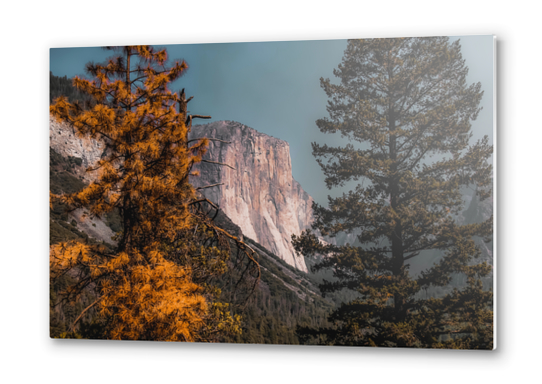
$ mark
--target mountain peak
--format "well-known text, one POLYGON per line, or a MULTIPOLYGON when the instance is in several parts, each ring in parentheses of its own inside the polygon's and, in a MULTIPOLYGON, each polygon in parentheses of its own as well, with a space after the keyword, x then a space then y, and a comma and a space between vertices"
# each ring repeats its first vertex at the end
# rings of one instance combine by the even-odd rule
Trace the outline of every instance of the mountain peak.
POLYGON ((287 142, 267 135, 240 123, 232 121, 219 121, 194 127, 189 138, 206 137, 219 139, 230 143, 211 141, 204 159, 227 164, 236 169, 209 163, 197 164, 201 175, 190 179, 195 187, 224 183, 219 186, 202 190, 203 194, 218 205, 231 220, 240 227, 244 235, 261 244, 289 264, 305 272, 307 268, 303 257, 297 256, 291 242, 291 234, 298 235, 312 223, 312 199, 293 178, 289 146, 287 142))

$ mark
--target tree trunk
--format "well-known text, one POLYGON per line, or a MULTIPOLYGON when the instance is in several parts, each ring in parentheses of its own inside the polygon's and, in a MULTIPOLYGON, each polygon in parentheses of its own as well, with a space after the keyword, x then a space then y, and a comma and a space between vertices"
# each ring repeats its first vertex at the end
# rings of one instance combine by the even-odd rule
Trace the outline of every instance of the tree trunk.
MULTIPOLYGON (((394 212, 398 207, 399 187, 399 182, 397 172, 397 156, 395 128, 395 120, 393 114, 393 106, 390 106, 389 119, 389 125, 390 135, 389 144, 390 158, 392 161, 392 170, 390 178, 390 206, 394 212)), ((398 219, 390 236, 392 255, 392 272, 393 276, 398 276, 402 274, 404 259, 403 261, 403 256, 402 225, 398 219)), ((399 294, 394 294, 394 305, 396 320, 399 321, 402 319, 405 298, 399 294)))

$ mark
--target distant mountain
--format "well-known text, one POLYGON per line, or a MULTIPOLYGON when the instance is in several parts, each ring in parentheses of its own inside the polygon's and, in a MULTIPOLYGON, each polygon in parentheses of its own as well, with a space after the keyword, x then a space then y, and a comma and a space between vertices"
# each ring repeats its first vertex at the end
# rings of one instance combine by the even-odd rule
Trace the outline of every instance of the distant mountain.
POLYGON ((222 141, 211 141, 204 160, 227 164, 233 168, 212 163, 202 163, 197 166, 201 175, 191 178, 191 183, 197 187, 220 184, 214 187, 200 190, 204 195, 217 204, 231 220, 241 228, 244 234, 268 249, 289 264, 306 273, 307 269, 304 258, 296 255, 291 242, 291 234, 299 235, 304 229, 309 228, 313 220, 312 211, 313 199, 292 176, 292 171, 289 145, 285 141, 266 135, 240 123, 229 121, 220 121, 193 127, 189 137, 193 139, 201 137, 215 138, 222 141))

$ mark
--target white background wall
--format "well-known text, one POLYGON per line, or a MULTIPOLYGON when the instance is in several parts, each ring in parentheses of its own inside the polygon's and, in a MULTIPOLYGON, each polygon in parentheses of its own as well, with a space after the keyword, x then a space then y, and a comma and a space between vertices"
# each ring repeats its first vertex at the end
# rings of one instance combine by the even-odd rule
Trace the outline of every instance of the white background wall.
POLYGON ((0 63, 1 133, 0 165, 2 170, 0 237, 0 288, 2 312, 0 316, 0 380, 7 383, 63 382, 84 383, 107 382, 181 382, 298 382, 390 382, 415 383, 527 382, 539 380, 540 305, 538 301, 541 271, 540 251, 537 247, 540 234, 539 158, 541 138, 540 109, 540 49, 536 27, 540 18, 531 1, 506 2, 461 0, 446 2, 424 0, 373 2, 335 0, 328 2, 279 0, 274 2, 230 1, 195 1, 115 2, 99 0, 77 3, 73 1, 7 2, 2 5, 2 59, 0 63), (463 35, 467 34, 497 34, 499 51, 498 128, 499 205, 498 348, 495 352, 473 352, 270 346, 214 345, 84 341, 52 341, 48 333, 48 48, 63 46, 190 43, 438 35, 463 35))

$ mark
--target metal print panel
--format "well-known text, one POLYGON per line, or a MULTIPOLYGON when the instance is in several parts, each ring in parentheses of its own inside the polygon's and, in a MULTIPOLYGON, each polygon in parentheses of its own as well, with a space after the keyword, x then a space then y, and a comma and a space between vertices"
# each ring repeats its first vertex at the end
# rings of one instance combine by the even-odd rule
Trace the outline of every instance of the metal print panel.
POLYGON ((52 338, 391 347, 494 350, 494 298, 495 282, 493 228, 494 174, 494 38, 490 36, 461 36, 282 42, 51 49, 50 96, 50 334, 52 338))

